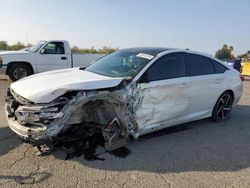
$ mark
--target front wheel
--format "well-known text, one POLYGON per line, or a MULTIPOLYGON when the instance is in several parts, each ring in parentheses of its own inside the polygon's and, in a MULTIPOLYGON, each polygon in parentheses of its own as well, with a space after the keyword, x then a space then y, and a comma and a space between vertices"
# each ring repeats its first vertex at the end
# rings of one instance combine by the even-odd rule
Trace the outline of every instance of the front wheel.
POLYGON ((10 68, 9 73, 8 71, 9 78, 13 81, 15 81, 30 75, 32 74, 32 70, 31 69, 28 65, 20 63, 15 63, 17 64, 13 64, 10 68))
POLYGON ((233 97, 231 93, 229 92, 224 92, 219 98, 216 103, 216 104, 213 109, 212 116, 212 120, 216 121, 217 122, 222 121, 228 118, 229 116, 229 114, 232 108, 233 102, 233 97))

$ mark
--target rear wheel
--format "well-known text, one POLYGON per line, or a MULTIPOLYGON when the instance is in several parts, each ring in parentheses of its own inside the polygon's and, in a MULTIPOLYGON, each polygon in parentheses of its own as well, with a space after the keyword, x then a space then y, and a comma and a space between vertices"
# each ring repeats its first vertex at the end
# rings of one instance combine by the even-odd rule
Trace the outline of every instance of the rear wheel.
POLYGON ((216 104, 213 109, 212 116, 212 120, 216 121, 217 122, 222 121, 228 118, 231 110, 232 109, 233 101, 233 97, 231 93, 229 92, 224 92, 219 98, 216 103, 216 104))
POLYGON ((11 80, 14 81, 15 81, 30 75, 33 73, 32 69, 27 64, 19 63, 15 63, 17 64, 13 64, 10 68, 8 72, 8 74, 11 80))

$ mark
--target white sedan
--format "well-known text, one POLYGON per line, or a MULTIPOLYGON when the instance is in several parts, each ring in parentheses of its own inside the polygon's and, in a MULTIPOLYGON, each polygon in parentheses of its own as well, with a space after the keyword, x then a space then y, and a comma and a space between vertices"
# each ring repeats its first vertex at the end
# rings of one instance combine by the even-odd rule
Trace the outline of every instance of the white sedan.
POLYGON ((239 73, 219 60, 208 55, 188 50, 184 50, 164 48, 130 48, 115 52, 100 59, 85 68, 66 69, 42 73, 28 77, 11 84, 6 96, 6 114, 10 128, 22 139, 37 145, 48 144, 53 144, 59 141, 88 137, 103 136, 106 150, 112 150, 124 145, 131 136, 135 139, 144 134, 179 124, 210 117, 215 121, 221 121, 227 119, 233 106, 237 104, 242 94, 242 82, 239 73))

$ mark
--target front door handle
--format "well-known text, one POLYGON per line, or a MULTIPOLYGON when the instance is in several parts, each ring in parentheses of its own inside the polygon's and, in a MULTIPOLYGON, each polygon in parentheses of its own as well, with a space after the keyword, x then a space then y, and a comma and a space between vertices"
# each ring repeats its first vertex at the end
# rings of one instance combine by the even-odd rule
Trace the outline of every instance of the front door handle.
POLYGON ((66 60, 68 58, 66 57, 61 57, 61 60, 66 60))

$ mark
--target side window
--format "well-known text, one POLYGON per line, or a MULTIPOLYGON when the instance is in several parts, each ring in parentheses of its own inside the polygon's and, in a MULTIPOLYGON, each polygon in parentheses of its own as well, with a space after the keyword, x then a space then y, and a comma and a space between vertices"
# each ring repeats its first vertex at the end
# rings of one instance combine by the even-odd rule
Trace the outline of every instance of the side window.
POLYGON ((217 73, 223 73, 227 70, 229 69, 220 63, 214 60, 212 60, 214 65, 215 71, 217 73))
POLYGON ((146 73, 147 73, 147 81, 154 81, 168 79, 180 77, 184 76, 184 59, 182 53, 176 53, 172 54, 169 54, 164 56, 160 58, 150 67, 146 73))
POLYGON ((193 76, 204 75, 213 74, 215 73, 214 66, 210 58, 205 57, 201 55, 199 55, 187 53, 186 71, 186 75, 189 76, 193 76))
POLYGON ((44 48, 44 54, 65 54, 65 51, 63 42, 51 42, 47 44, 44 48))

